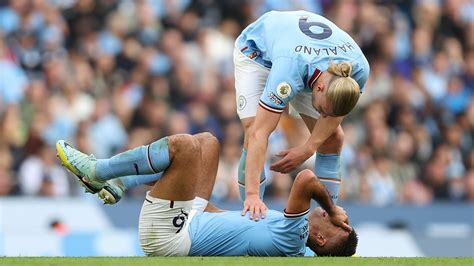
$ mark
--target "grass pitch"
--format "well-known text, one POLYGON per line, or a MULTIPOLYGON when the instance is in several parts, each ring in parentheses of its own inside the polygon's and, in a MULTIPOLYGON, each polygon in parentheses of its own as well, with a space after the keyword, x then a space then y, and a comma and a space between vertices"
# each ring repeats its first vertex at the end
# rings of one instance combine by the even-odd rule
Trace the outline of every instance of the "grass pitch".
POLYGON ((182 257, 168 258, 158 257, 154 258, 142 257, 101 257, 79 258, 51 257, 0 257, 0 265, 17 266, 61 266, 65 265, 82 266, 92 265, 109 266, 149 266, 153 265, 174 266, 202 266, 235 266, 239 265, 250 266, 270 265, 273 266, 290 266, 294 265, 301 266, 311 265, 322 266, 382 266, 386 265, 403 266, 407 265, 412 266, 424 265, 429 266, 474 266, 474 258, 374 258, 311 258, 307 257, 303 258, 274 258, 252 257, 182 257))

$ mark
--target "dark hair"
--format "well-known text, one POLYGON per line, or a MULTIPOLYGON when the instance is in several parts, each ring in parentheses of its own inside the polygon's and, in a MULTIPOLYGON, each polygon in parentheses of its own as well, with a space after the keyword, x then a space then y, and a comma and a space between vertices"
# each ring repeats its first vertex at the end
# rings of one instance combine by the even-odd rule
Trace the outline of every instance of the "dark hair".
POLYGON ((328 256, 343 257, 347 257, 351 256, 355 254, 358 242, 358 236, 354 228, 352 230, 345 241, 342 241, 329 250, 327 251, 320 252, 316 252, 317 256, 328 256))

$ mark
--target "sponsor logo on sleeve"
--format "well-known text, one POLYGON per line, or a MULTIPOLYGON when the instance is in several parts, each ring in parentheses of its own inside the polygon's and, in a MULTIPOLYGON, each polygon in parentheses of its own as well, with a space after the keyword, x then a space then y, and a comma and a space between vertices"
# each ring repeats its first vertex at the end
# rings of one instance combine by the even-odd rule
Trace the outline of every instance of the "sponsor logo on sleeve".
POLYGON ((280 106, 284 104, 283 101, 284 100, 282 100, 275 95, 275 94, 271 92, 269 95, 269 99, 274 103, 279 106, 280 106))

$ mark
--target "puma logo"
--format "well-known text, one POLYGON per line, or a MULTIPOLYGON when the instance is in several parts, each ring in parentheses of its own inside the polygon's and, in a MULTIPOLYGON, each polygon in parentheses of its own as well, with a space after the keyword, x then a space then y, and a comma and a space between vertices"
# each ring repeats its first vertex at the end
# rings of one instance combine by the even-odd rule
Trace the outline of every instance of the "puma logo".
POLYGON ((139 169, 137 164, 135 163, 133 164, 136 172, 136 175, 141 175, 139 173, 139 169))

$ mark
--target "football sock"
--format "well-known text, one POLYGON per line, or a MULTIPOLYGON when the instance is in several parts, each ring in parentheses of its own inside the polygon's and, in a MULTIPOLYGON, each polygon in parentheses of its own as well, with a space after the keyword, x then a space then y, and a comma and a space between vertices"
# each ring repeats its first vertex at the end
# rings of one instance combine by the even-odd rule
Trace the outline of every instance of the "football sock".
POLYGON ((138 175, 132 175, 120 177, 118 178, 121 182, 125 190, 141 185, 156 181, 160 179, 163 174, 163 172, 161 172, 156 174, 138 175))
MULTIPOLYGON (((246 163, 247 153, 246 149, 243 149, 239 163, 238 174, 238 181, 239 191, 241 198, 242 202, 245 201, 245 167, 246 163)), ((265 174, 265 170, 263 169, 260 176, 260 180, 259 195, 262 200, 264 195, 265 189, 265 183, 266 179, 265 174)))
POLYGON ((166 137, 147 145, 141 146, 114 156, 109 159, 97 159, 95 178, 99 180, 105 181, 110 179, 132 175, 147 175, 159 173, 167 169, 170 164, 168 145, 168 138, 166 137))
POLYGON ((316 159, 314 168, 316 176, 318 176, 321 182, 326 188, 331 198, 336 205, 338 199, 341 181, 340 155, 338 154, 322 154, 318 152, 316 154, 316 159))

